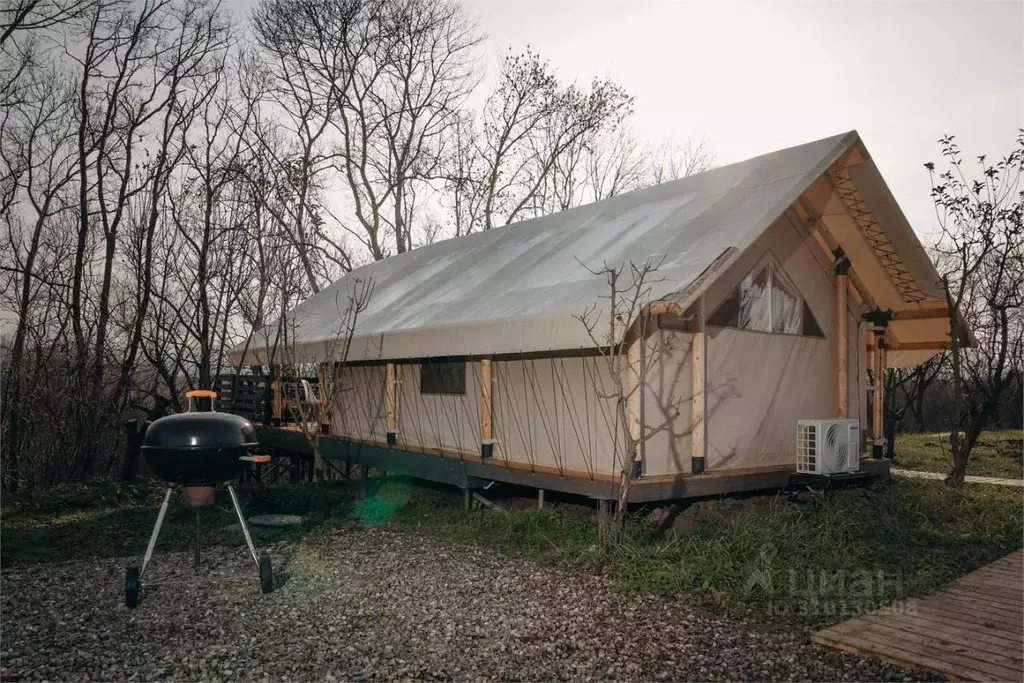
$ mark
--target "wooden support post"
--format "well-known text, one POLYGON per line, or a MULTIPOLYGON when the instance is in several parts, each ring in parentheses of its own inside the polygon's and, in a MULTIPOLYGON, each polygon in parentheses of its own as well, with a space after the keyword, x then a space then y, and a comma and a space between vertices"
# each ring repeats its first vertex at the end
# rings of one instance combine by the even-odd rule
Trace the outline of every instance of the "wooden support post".
POLYGON ((874 458, 882 458, 884 439, 884 357, 885 353, 884 346, 884 335, 876 334, 872 358, 874 381, 872 415, 872 454, 874 458))
POLYGON ((331 417, 329 413, 329 408, 331 389, 330 365, 327 363, 319 363, 317 366, 318 390, 319 412, 319 420, 321 424, 321 433, 329 433, 331 417))
POLYGON ((640 400, 642 391, 641 382, 641 365, 642 347, 646 342, 642 333, 630 345, 627 351, 626 384, 625 388, 627 395, 627 414, 628 422, 626 426, 630 437, 636 445, 633 453, 628 453, 624 456, 630 458, 630 462, 624 464, 623 471, 633 479, 638 479, 640 474, 637 470, 642 469, 641 450, 640 446, 641 432, 640 400))
POLYGON ((872 456, 880 459, 883 455, 885 430, 884 425, 884 396, 886 357, 886 333, 893 316, 891 311, 876 309, 863 314, 864 319, 870 323, 869 338, 873 335, 873 345, 870 340, 872 355, 871 360, 872 364, 873 384, 871 413, 872 417, 872 456))
POLYGON ((486 443, 493 438, 492 431, 492 359, 485 358, 480 360, 481 380, 481 436, 482 442, 486 443))
POLYGON ((272 384, 273 397, 272 410, 272 416, 275 420, 280 421, 283 413, 283 401, 281 379, 275 379, 272 384))
POLYGON ((837 351, 836 362, 836 417, 845 418, 848 414, 848 376, 847 372, 848 354, 848 332, 847 328, 848 312, 847 300, 848 284, 848 278, 847 271, 849 263, 845 256, 840 254, 836 264, 836 347, 837 351))
POLYGON ((396 364, 387 362, 386 367, 386 429, 389 436, 389 444, 390 442, 390 435, 397 434, 397 387, 396 364))
POLYGON ((706 391, 706 338, 704 322, 704 295, 699 298, 695 311, 691 350, 692 376, 691 447, 691 471, 696 474, 706 471, 706 413, 705 409, 706 391))
POLYGON ((881 426, 880 430, 878 446, 884 452, 886 436, 885 411, 885 381, 887 366, 887 352, 888 346, 883 337, 879 351, 879 365, 880 371, 879 392, 880 396, 877 400, 881 426))
POLYGON ((481 387, 480 410, 480 437, 481 441, 480 454, 482 459, 488 459, 493 457, 494 453, 493 424, 493 362, 491 358, 481 358, 480 363, 481 387))
POLYGON ((538 509, 544 509, 544 499, 545 493, 544 489, 538 489, 538 509))

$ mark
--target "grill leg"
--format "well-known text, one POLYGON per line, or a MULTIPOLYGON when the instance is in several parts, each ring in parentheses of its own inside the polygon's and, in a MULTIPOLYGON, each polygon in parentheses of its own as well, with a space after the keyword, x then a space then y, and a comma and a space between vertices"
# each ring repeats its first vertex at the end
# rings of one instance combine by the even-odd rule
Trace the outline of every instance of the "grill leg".
POLYGON ((198 573, 200 566, 200 545, 201 541, 200 526, 200 511, 197 507, 195 511, 195 535, 194 558, 194 570, 198 573))
POLYGON ((250 532, 245 519, 233 485, 229 484, 227 487, 242 529, 244 537, 251 555, 258 568, 259 566, 259 558, 254 546, 250 532))
POLYGON ((150 561, 164 519, 168 508, 170 499, 174 487, 168 487, 165 493, 158 516, 145 553, 142 566, 139 572, 139 579, 140 581, 150 561))

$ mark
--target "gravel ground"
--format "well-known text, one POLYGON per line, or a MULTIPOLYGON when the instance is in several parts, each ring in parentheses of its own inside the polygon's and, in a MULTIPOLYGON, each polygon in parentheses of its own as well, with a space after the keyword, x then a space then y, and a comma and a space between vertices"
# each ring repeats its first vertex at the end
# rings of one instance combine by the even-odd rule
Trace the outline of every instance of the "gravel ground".
POLYGON ((135 611, 123 607, 123 558, 19 568, 2 572, 2 619, 0 677, 4 680, 335 680, 339 679, 542 680, 697 680, 732 679, 903 680, 908 673, 890 666, 813 646, 805 633, 747 623, 669 601, 618 595, 605 578, 547 569, 485 549, 458 547, 412 534, 352 528, 271 548, 279 585, 272 595, 260 594, 255 568, 240 549, 208 549, 204 557, 205 582, 194 581, 188 554, 157 554, 147 574, 145 599, 135 611))

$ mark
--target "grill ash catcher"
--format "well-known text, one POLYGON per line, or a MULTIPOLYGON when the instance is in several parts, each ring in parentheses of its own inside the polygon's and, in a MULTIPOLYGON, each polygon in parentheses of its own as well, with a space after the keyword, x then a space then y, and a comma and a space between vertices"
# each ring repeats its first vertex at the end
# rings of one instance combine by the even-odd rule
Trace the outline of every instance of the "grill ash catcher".
POLYGON ((129 607, 137 606, 145 572, 149 564, 175 487, 182 487, 185 506, 195 511, 196 531, 194 565, 198 572, 200 561, 200 509, 214 505, 215 487, 225 484, 236 513, 250 554, 258 570, 262 593, 270 593, 274 587, 270 556, 257 551, 232 483, 241 462, 269 462, 270 456, 253 454, 258 446, 254 427, 248 420, 236 415, 214 412, 216 393, 208 390, 193 390, 186 393, 188 412, 160 418, 149 425, 145 435, 142 451, 151 470, 168 484, 141 566, 133 565, 127 567, 125 581, 125 604, 129 607), (209 399, 210 411, 193 410, 195 399, 209 399))

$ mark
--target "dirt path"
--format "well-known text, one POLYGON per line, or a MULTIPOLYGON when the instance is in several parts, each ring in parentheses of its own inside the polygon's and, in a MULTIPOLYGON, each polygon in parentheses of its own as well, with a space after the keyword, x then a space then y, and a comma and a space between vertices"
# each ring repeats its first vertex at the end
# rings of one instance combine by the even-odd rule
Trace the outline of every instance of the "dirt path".
POLYGON ((270 595, 260 595, 254 569, 239 549, 210 549, 206 554, 206 571, 219 581, 194 582, 187 554, 158 554, 147 578, 148 595, 135 611, 122 606, 123 559, 19 567, 2 574, 2 657, 0 679, 78 680, 335 680, 342 679, 549 680, 626 679, 635 680, 732 679, 903 680, 906 671, 812 645, 806 633, 751 623, 693 609, 672 601, 626 597, 613 592, 607 578, 550 570, 485 549, 458 547, 413 535, 355 528, 272 548, 280 586, 270 595), (181 582, 154 587, 155 581, 181 582))
MULTIPOLYGON (((1020 487, 1024 487, 1024 480, 992 477, 976 476, 967 475, 965 478, 965 483, 1020 487)), ((890 469, 891 475, 912 478, 933 480, 945 480, 946 475, 941 473, 923 471, 907 470, 896 468, 890 469)))

